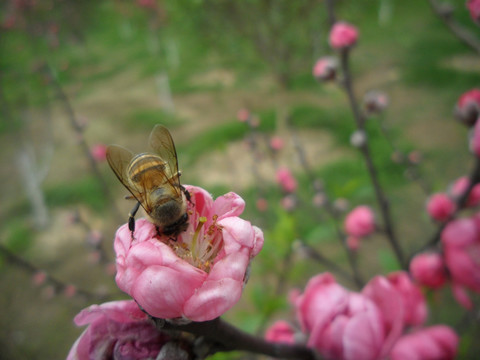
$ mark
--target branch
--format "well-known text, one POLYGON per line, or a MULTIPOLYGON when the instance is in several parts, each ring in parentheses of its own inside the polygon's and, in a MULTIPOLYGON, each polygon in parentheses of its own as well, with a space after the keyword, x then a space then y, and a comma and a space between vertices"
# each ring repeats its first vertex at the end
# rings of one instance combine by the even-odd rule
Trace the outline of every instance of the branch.
POLYGON ((192 322, 181 325, 173 324, 162 319, 151 317, 159 331, 184 331, 203 338, 210 346, 209 355, 219 351, 227 352, 232 351, 245 351, 270 356, 281 359, 290 359, 313 360, 319 359, 313 349, 310 349, 303 345, 279 343, 275 343, 269 342, 260 337, 254 336, 243 331, 226 322, 219 318, 203 322, 192 322))
POLYGON ((480 55, 480 42, 478 38, 473 34, 465 28, 453 18, 453 9, 451 5, 447 4, 440 4, 435 0, 428 0, 434 13, 438 16, 457 38, 476 52, 480 55))

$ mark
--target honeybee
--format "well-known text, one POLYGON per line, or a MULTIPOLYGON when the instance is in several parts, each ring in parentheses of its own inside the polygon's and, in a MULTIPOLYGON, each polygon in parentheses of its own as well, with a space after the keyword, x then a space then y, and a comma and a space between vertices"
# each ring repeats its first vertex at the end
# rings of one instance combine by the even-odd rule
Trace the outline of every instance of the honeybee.
POLYGON ((180 175, 176 151, 172 137, 168 129, 161 125, 156 125, 151 132, 149 139, 149 145, 156 153, 141 153, 136 155, 123 147, 116 145, 108 145, 106 156, 111 168, 123 185, 128 189, 132 196, 127 196, 126 199, 137 199, 137 204, 129 214, 128 226, 133 235, 135 228, 135 215, 141 205, 152 222, 156 225, 159 233, 169 236, 176 236, 188 228, 187 200, 190 201, 190 195, 180 183, 180 175))

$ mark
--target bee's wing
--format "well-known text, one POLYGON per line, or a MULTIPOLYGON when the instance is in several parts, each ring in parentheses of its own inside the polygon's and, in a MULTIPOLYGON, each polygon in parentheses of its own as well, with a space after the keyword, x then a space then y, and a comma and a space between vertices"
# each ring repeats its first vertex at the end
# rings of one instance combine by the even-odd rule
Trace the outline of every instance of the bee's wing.
POLYGON ((123 147, 116 145, 109 145, 107 148, 106 157, 109 164, 111 168, 117 177, 120 181, 129 191, 148 213, 151 207, 148 203, 148 199, 145 198, 143 194, 146 194, 145 189, 139 188, 130 182, 128 177, 127 170, 130 163, 135 154, 123 147))
POLYGON ((165 161, 169 170, 168 179, 169 183, 174 187, 179 195, 181 190, 180 184, 178 168, 178 163, 176 151, 174 143, 170 133, 168 129, 161 125, 157 124, 153 129, 150 135, 149 142, 150 147, 165 161))

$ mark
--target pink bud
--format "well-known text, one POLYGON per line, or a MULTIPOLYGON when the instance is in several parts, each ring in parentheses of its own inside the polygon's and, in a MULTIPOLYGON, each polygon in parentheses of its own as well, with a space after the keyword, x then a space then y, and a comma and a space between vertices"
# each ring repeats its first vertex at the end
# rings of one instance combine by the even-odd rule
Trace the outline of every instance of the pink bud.
POLYGON ((373 212, 370 207, 362 205, 364 206, 358 206, 351 211, 347 216, 344 223, 345 232, 351 236, 360 237, 368 236, 375 231, 375 217, 373 212))
POLYGON ((455 203, 444 193, 436 193, 429 198, 427 202, 427 211, 432 218, 438 221, 443 222, 449 219, 455 211, 456 207, 455 203))
POLYGON ((445 264, 443 258, 440 254, 431 252, 433 253, 424 253, 416 255, 412 260, 410 264, 410 272, 415 280, 420 284, 433 289, 437 289, 443 286, 447 280, 447 274, 445 264))
MULTIPOLYGON (((451 196, 457 199, 461 197, 467 189, 469 187, 470 181, 468 177, 464 176, 456 180, 451 187, 450 192, 451 196)), ((480 204, 480 184, 476 184, 472 189, 467 199, 466 206, 473 207, 480 204)))
POLYGON ((264 198, 259 198, 256 203, 257 209, 262 212, 265 212, 268 208, 268 201, 264 198))
POLYGON ((64 289, 63 293, 65 297, 70 298, 74 296, 76 294, 77 290, 75 286, 68 284, 64 289))
POLYGON ((345 22, 336 22, 333 26, 330 32, 329 39, 330 44, 333 49, 341 50, 349 48, 353 46, 357 42, 358 36, 358 32, 357 28, 352 25, 345 22))
POLYGON ((286 194, 281 200, 281 204, 282 208, 289 212, 294 210, 296 207, 298 203, 298 201, 295 195, 293 194, 286 194))
POLYGON ((388 98, 386 94, 375 90, 371 90, 365 94, 363 101, 367 114, 371 115, 380 113, 384 111, 388 105, 388 98))
POLYGON ((347 247, 351 250, 353 251, 357 251, 359 249, 360 245, 360 238, 358 237, 352 236, 348 236, 346 240, 347 247))
POLYGON ((249 110, 245 108, 241 108, 243 109, 238 110, 237 115, 237 119, 242 122, 247 122, 249 119, 251 115, 249 110))
POLYGON ((43 271, 38 271, 33 275, 32 280, 32 281, 35 286, 38 286, 42 285, 46 282, 47 278, 47 274, 43 271))
POLYGON ((281 137, 277 136, 273 136, 270 140, 270 148, 273 150, 277 151, 281 150, 284 146, 284 141, 281 137))
POLYGON ((268 328, 265 334, 265 339, 271 342, 282 343, 295 344, 294 332, 293 328, 288 322, 281 320, 274 322, 274 324, 268 328))
POLYGON ((297 182, 288 168, 282 167, 277 170, 276 176, 276 180, 277 182, 282 188, 285 192, 290 193, 294 192, 297 188, 297 182))
POLYGON ((470 15, 473 21, 480 25, 480 0, 468 0, 466 4, 467 7, 470 13, 470 15))
POLYGON ((463 123, 468 126, 473 126, 480 114, 480 89, 473 89, 468 91, 461 95, 457 103, 455 110, 455 114, 459 121, 463 123))
POLYGON ((450 360, 454 359, 456 355, 459 342, 458 336, 451 328, 444 325, 436 325, 419 330, 401 337, 396 343, 390 354, 390 360, 440 360, 438 359, 450 360))
POLYGON ((324 206, 327 202, 327 197, 325 193, 321 192, 316 192, 312 200, 313 205, 318 208, 320 208, 324 206))
POLYGON ((419 164, 422 160, 422 154, 420 151, 416 150, 412 151, 408 154, 408 159, 410 163, 415 165, 419 164))
POLYGON ((106 149, 107 149, 106 145, 102 144, 97 144, 92 147, 91 152, 92 157, 98 162, 102 162, 106 160, 106 149))
POLYGON ((319 81, 323 81, 334 80, 336 76, 338 65, 337 59, 333 57, 323 57, 316 61, 312 72, 314 77, 319 81))
POLYGON ((473 153, 477 156, 480 157, 480 121, 476 121, 476 122, 473 129, 471 138, 470 139, 470 148, 473 153))

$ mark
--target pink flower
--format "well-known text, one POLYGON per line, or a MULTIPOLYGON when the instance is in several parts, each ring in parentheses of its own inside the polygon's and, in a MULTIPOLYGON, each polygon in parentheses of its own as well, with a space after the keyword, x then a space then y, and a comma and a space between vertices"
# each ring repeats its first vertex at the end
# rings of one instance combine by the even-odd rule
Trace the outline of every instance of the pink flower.
MULTIPOLYGON (((469 186, 470 182, 469 177, 465 176, 456 180, 452 186, 450 190, 451 196, 457 199, 461 197, 469 186)), ((468 197, 466 204, 467 207, 472 207, 480 204, 480 184, 476 184, 472 189, 468 197)))
POLYGON ((412 333, 402 336, 396 343, 390 354, 390 360, 452 360, 455 358, 459 341, 458 335, 449 327, 444 325, 437 325, 422 329, 412 333))
POLYGON ((445 262, 454 283, 470 289, 476 292, 480 292, 480 235, 479 231, 480 223, 480 217, 478 213, 475 217, 459 219, 451 222, 446 226, 441 235, 444 253, 445 262))
POLYGON ((480 114, 480 89, 473 89, 468 91, 461 95, 457 103, 455 110, 455 114, 459 121, 463 123, 468 126, 473 126, 480 114))
POLYGON ((432 253, 424 253, 416 255, 412 260, 410 264, 410 272, 415 280, 421 285, 423 285, 433 289, 437 289, 443 286, 447 280, 447 274, 445 264, 443 258, 440 254, 431 252, 432 253))
POLYGON ((358 237, 352 236, 348 236, 346 240, 347 247, 351 250, 354 251, 358 250, 360 246, 360 238, 358 237))
POLYGON ((292 327, 288 322, 281 320, 274 322, 274 324, 268 328, 265 334, 265 339, 271 342, 294 344, 296 339, 294 337, 295 333, 292 327))
POLYGON ((329 41, 332 48, 339 50, 346 49, 352 47, 357 42, 358 36, 358 31, 356 27, 352 25, 345 22, 336 22, 333 26, 330 32, 329 37, 329 41))
POLYGON ((106 145, 102 144, 97 144, 92 147, 91 152, 92 157, 98 162, 101 162, 106 160, 106 149, 107 149, 106 145))
POLYGON ((66 360, 112 359, 129 360, 152 358, 156 358, 163 344, 168 341, 168 337, 156 329, 145 314, 132 299, 127 301, 114 301, 98 305, 93 305, 81 311, 74 319, 77 326, 89 325, 72 347, 66 360))
POLYGON ((426 207, 428 214, 434 219, 438 221, 443 222, 447 220, 452 216, 455 211, 456 207, 455 203, 450 198, 447 194, 443 193, 435 193, 428 199, 426 207))
POLYGON ((277 182, 282 188, 285 192, 290 193, 294 192, 297 188, 297 182, 288 168, 283 167, 278 169, 276 175, 276 180, 277 182))
POLYGON ((411 280, 408 274, 402 270, 388 275, 387 279, 390 283, 401 295, 405 308, 403 321, 405 325, 410 325, 415 326, 424 324, 428 315, 428 311, 424 295, 421 291, 411 280))
POLYGON ((478 121, 477 121, 474 126, 472 133, 472 135, 470 141, 470 146, 471 150, 476 156, 480 157, 480 122, 478 121))
POLYGON ((137 220, 133 240, 127 225, 122 226, 117 232, 114 244, 117 268, 116 282, 120 289, 132 296, 142 308, 152 316, 162 318, 182 318, 194 321, 204 321, 216 318, 232 307, 240 298, 247 276, 247 270, 251 260, 261 250, 263 243, 263 235, 260 229, 237 216, 243 212, 245 203, 237 194, 229 193, 214 200, 209 193, 199 187, 187 186, 193 202, 188 204, 189 227, 175 239, 164 235, 158 235, 156 227, 145 219, 137 220))
POLYGON ((309 333, 308 346, 316 348, 326 359, 348 360, 353 359, 381 359, 387 354, 402 329, 401 318, 403 314, 398 294, 392 287, 383 292, 384 302, 389 304, 389 308, 378 306, 367 294, 351 292, 337 284, 333 276, 328 273, 314 276, 308 283, 303 294, 299 296, 296 302, 297 316, 304 332, 309 333), (383 312, 387 309, 391 314, 383 312))
POLYGON ((375 231, 375 217, 373 212, 370 207, 364 205, 358 206, 351 211, 347 216, 344 223, 344 227, 347 234, 357 237, 364 237, 371 234, 375 231))
POLYGON ((259 198, 256 203, 257 209, 262 212, 265 212, 268 208, 268 203, 267 199, 263 198, 259 198))
POLYGON ((336 76, 338 65, 336 58, 332 57, 323 57, 318 59, 313 68, 312 73, 315 78, 319 81, 323 81, 334 80, 336 76))
POLYGON ((284 141, 281 137, 277 136, 273 136, 270 140, 270 148, 273 150, 277 151, 281 150, 284 146, 284 141))
POLYGON ((246 122, 250 119, 251 115, 249 110, 245 108, 241 108, 243 109, 238 110, 237 115, 237 119, 242 122, 246 122))
POLYGON ((466 4, 467 7, 470 13, 470 15, 473 21, 480 25, 480 1, 478 0, 468 0, 466 4))
POLYGON ((38 271, 33 275, 32 280, 34 284, 34 285, 38 286, 42 285, 46 282, 47 278, 47 276, 46 272, 42 271, 38 271))

